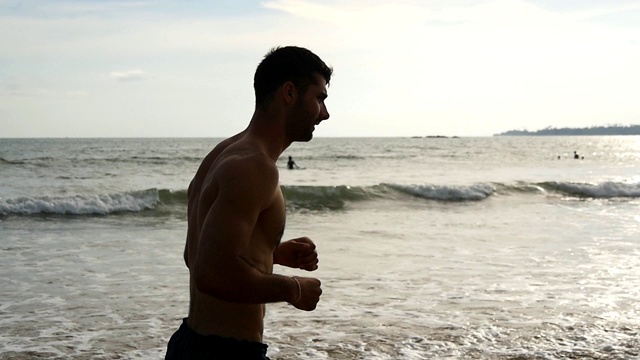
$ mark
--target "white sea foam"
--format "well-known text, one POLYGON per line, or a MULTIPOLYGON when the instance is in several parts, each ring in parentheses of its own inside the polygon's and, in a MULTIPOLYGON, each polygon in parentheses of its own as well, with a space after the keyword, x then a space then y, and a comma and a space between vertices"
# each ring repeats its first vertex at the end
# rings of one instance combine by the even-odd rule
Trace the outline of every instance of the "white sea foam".
POLYGON ((558 190, 566 193, 570 195, 574 195, 583 197, 604 198, 613 198, 620 197, 635 198, 640 197, 640 183, 627 183, 606 181, 598 184, 573 183, 565 182, 555 183, 551 186, 558 190))
POLYGON ((22 197, 4 200, 0 198, 0 214, 68 214, 75 215, 98 214, 105 214, 121 212, 137 212, 155 207, 159 199, 157 190, 153 189, 143 191, 139 191, 102 195, 78 195, 59 197, 44 196, 38 197, 22 197))
POLYGON ((457 201, 482 200, 492 195, 495 191, 495 187, 489 184, 477 184, 466 186, 440 185, 408 185, 386 184, 386 186, 411 195, 422 198, 447 201, 457 201))

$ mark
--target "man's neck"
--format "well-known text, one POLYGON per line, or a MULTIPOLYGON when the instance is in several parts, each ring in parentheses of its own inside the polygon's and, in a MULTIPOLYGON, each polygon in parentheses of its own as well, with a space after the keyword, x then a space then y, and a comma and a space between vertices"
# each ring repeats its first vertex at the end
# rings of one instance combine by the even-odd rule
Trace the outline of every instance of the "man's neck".
POLYGON ((286 137, 284 125, 284 118, 280 115, 256 110, 247 129, 246 135, 255 139, 259 143, 266 155, 270 157, 275 162, 291 143, 286 137))

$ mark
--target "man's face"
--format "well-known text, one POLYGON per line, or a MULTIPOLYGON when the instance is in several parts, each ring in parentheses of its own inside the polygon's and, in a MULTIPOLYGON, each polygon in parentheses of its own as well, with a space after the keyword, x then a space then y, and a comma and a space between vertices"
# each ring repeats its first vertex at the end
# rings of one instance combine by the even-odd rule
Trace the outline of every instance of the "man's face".
POLYGON ((305 93, 299 95, 293 107, 289 125, 290 134, 293 141, 308 141, 312 139, 315 128, 320 122, 329 118, 329 114, 326 107, 325 102, 327 96, 326 80, 321 76, 316 74, 315 82, 309 85, 305 93))

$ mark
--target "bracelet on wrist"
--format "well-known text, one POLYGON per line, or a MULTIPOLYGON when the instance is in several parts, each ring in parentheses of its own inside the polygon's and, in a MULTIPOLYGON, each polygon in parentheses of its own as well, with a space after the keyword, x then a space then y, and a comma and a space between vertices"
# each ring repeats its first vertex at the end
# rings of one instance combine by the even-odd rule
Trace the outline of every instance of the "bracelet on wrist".
POLYGON ((291 303, 291 304, 295 304, 296 303, 300 300, 302 295, 300 282, 298 280, 296 277, 292 277, 295 282, 296 282, 298 289, 298 296, 296 300, 292 302, 291 303))

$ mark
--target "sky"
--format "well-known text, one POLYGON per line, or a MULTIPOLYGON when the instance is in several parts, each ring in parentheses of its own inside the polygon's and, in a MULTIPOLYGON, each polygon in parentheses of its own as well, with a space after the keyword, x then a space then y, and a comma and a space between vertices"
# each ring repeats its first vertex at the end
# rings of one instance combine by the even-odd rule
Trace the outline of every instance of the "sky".
POLYGON ((312 50, 334 69, 326 102, 331 118, 315 129, 316 137, 419 136, 488 136, 510 130, 537 130, 549 127, 580 127, 640 124, 640 1, 610 0, 356 0, 348 1, 322 0, 129 0, 0 0, 0 137, 226 137, 245 129, 254 111, 253 74, 262 57, 274 46, 297 45, 312 50))

